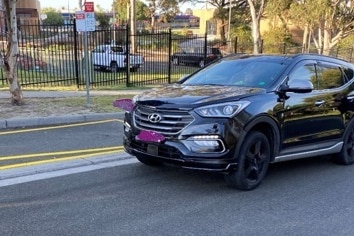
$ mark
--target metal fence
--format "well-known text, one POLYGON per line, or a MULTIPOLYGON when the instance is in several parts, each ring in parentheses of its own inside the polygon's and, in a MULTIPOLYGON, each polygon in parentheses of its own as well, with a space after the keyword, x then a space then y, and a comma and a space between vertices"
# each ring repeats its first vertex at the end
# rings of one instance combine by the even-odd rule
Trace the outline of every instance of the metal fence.
MULTIPOLYGON (((88 79, 91 87, 102 87, 122 84, 124 86, 139 86, 169 83, 176 81, 183 75, 192 73, 200 68, 189 65, 173 65, 170 59, 172 54, 184 48, 199 46, 204 48, 208 46, 219 47, 225 52, 238 53, 252 53, 252 45, 238 42, 236 37, 230 44, 209 40, 206 34, 201 36, 193 35, 182 35, 174 34, 170 29, 160 30, 153 32, 141 32, 130 36, 128 26, 124 25, 114 29, 102 30, 87 33, 88 51, 88 57, 84 56, 83 45, 83 33, 76 32, 75 23, 62 26, 46 25, 20 25, 19 32, 18 76, 23 87, 39 87, 72 86, 81 87, 86 85, 86 79, 88 79), (106 44, 121 45, 127 49, 126 56, 129 52, 143 55, 145 63, 136 72, 132 72, 126 68, 113 73, 109 70, 103 68, 95 69, 91 62, 91 52, 96 46, 106 44), (90 60, 88 69, 84 67, 86 59, 90 60), (89 74, 88 78, 83 75, 89 74)), ((270 45, 263 45, 263 53, 302 53, 302 48, 289 47, 285 43, 270 45)), ((332 50, 331 55, 353 61, 353 49, 343 49, 337 48, 332 50)), ((7 83, 4 72, 0 70, 0 85, 6 85, 7 83)), ((2 41, 2 53, 5 53, 6 41, 3 36, 2 41)), ((311 52, 318 53, 311 48, 311 52)))

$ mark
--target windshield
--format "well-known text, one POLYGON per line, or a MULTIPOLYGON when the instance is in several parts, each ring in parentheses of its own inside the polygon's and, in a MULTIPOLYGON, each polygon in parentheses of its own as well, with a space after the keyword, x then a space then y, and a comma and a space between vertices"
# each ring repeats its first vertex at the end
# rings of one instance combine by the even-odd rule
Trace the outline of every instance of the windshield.
POLYGON ((183 84, 194 85, 201 85, 205 84, 220 85, 241 86, 250 87, 259 87, 264 88, 271 84, 277 77, 283 69, 285 65, 277 61, 273 61, 259 60, 250 58, 251 59, 223 60, 213 64, 200 71, 192 76, 186 80, 183 84))

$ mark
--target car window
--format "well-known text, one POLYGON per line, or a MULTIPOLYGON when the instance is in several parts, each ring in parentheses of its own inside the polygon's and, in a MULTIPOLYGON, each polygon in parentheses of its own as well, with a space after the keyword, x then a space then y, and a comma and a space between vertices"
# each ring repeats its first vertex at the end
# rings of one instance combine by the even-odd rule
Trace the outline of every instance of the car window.
POLYGON ((111 46, 111 51, 114 52, 123 52, 123 49, 120 45, 119 47, 113 46, 112 48, 111 46))
POLYGON ((352 79, 353 79, 354 75, 353 69, 348 67, 344 68, 343 69, 348 81, 352 79))
POLYGON ((344 74, 339 66, 332 65, 328 64, 320 64, 319 66, 319 70, 321 73, 319 77, 318 78, 318 89, 322 90, 323 89, 329 89, 336 88, 341 86, 345 84, 345 79, 344 74))
POLYGON ((289 81, 296 79, 297 80, 306 80, 311 82, 314 86, 315 89, 317 86, 317 80, 316 69, 314 63, 309 63, 307 64, 301 65, 297 67, 290 73, 289 77, 289 81))
POLYGON ((259 60, 224 60, 213 64, 200 71, 187 79, 184 84, 196 85, 205 84, 222 85, 226 85, 248 87, 260 87, 264 88, 271 84, 277 76, 284 68, 284 64, 278 62, 259 60))
POLYGON ((95 48, 92 52, 95 53, 103 53, 104 52, 104 48, 101 46, 99 46, 95 48))

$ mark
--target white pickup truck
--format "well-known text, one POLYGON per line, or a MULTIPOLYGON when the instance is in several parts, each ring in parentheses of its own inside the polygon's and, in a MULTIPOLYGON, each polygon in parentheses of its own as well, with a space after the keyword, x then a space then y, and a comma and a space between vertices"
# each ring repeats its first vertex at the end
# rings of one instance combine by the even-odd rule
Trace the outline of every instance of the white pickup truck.
MULTIPOLYGON (((112 72, 118 72, 118 70, 122 69, 127 67, 127 58, 124 46, 112 45, 98 45, 92 52, 92 62, 94 67, 101 69, 108 69, 112 72)), ((141 67, 144 62, 144 56, 137 54, 129 54, 129 63, 130 71, 135 72, 141 67)))

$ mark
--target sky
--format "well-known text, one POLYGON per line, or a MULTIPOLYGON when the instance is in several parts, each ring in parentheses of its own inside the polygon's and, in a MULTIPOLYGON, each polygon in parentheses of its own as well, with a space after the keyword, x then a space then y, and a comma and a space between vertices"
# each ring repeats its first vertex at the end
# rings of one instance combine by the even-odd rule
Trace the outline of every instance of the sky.
MULTIPOLYGON (((40 0, 41 6, 41 8, 52 7, 56 9, 61 9, 63 8, 67 10, 69 8, 72 12, 76 7, 78 11, 80 9, 79 4, 79 0, 40 0)), ((93 1, 95 6, 98 5, 104 9, 108 11, 112 8, 111 7, 113 0, 91 0, 89 1, 93 1)), ((186 8, 195 8, 195 6, 188 4, 183 4, 185 5, 181 6, 181 11, 184 12, 186 8)), ((84 0, 81 1, 84 2, 84 0)))

